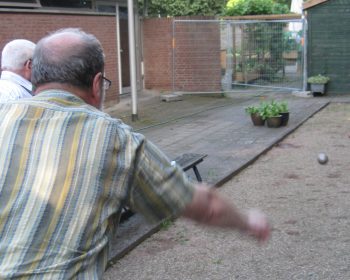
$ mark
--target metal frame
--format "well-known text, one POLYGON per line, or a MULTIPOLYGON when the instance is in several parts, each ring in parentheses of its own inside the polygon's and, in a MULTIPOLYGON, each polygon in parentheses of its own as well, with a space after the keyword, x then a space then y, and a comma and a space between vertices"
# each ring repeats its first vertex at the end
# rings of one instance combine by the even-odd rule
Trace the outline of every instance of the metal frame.
MULTIPOLYGON (((241 24, 264 23, 271 23, 269 22, 278 23, 303 23, 303 35, 304 39, 303 52, 301 58, 302 67, 301 86, 300 88, 288 87, 269 86, 259 85, 248 85, 254 88, 260 87, 263 88, 280 89, 293 90, 297 90, 306 89, 307 61, 306 62, 307 55, 306 51, 307 47, 307 37, 306 39, 307 22, 304 16, 300 19, 284 19, 262 20, 232 20, 228 19, 222 20, 202 20, 180 19, 174 19, 172 23, 172 92, 176 91, 175 79, 176 57, 176 24, 179 23, 213 23, 217 22, 219 24, 225 23, 232 24, 241 24)), ((249 84, 235 82, 234 84, 239 86, 241 85, 246 86, 249 84)))

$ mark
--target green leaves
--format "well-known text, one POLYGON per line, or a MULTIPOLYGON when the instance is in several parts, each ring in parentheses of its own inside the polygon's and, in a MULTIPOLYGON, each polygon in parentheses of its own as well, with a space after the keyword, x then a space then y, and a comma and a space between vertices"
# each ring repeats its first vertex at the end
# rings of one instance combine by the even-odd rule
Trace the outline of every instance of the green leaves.
POLYGON ((230 16, 254 15, 275 14, 284 14, 289 13, 289 9, 287 5, 278 3, 272 0, 229 0, 226 6, 225 15, 230 16))
POLYGON ((307 82, 311 84, 325 84, 329 82, 330 80, 330 78, 326 76, 319 74, 318 75, 310 77, 307 80, 307 82))
POLYGON ((255 106, 249 106, 245 108, 246 113, 250 114, 254 114, 259 113, 260 110, 259 107, 255 106))
POLYGON ((271 102, 262 102, 257 106, 252 105, 245 108, 246 113, 250 114, 254 114, 259 113, 259 114, 264 120, 269 117, 279 116, 281 112, 282 113, 289 112, 288 107, 288 105, 286 101, 278 102, 274 100, 269 101, 271 102))
MULTIPOLYGON (((160 16, 164 17, 171 16, 187 16, 194 15, 211 16, 218 15, 222 14, 226 1, 210 0, 148 0, 148 12, 149 16, 160 16)), ((144 0, 139 0, 139 6, 143 6, 144 0)))

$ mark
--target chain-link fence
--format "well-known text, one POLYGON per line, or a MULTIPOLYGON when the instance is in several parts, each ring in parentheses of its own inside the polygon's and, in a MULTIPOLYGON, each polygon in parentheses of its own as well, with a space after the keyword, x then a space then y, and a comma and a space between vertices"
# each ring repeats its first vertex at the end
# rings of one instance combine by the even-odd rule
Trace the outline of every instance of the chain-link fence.
POLYGON ((226 20, 175 20, 173 27, 174 44, 173 49, 173 91, 198 92, 230 91, 250 87, 284 89, 293 90, 302 89, 304 84, 304 27, 303 20, 236 21, 226 20))

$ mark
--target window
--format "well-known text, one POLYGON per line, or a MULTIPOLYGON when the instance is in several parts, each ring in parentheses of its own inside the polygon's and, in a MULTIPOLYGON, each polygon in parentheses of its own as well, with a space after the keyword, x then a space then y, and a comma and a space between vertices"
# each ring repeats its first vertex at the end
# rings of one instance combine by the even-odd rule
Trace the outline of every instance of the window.
POLYGON ((0 7, 36 7, 41 7, 40 2, 40 0, 18 0, 6 1, 2 1, 0 0, 0 7))
POLYGON ((92 0, 40 0, 42 6, 45 7, 53 7, 72 8, 84 8, 91 9, 92 7, 92 0))
POLYGON ((108 13, 115 13, 116 11, 116 7, 115 5, 111 5, 97 4, 96 6, 96 10, 97 12, 108 13))

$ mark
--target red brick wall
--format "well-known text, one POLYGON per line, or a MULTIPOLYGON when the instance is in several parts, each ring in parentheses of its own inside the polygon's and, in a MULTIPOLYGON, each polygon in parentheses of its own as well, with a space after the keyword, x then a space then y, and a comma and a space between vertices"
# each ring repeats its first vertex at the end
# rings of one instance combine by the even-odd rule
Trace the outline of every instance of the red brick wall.
POLYGON ((221 91, 221 75, 220 52, 220 27, 218 22, 210 22, 206 21, 194 22, 189 22, 176 22, 175 27, 176 40, 175 55, 175 91, 200 92, 210 92, 221 91))
POLYGON ((143 46, 144 68, 144 83, 146 89, 171 90, 172 86, 172 19, 166 18, 155 18, 153 19, 145 19, 143 22, 143 46))
MULTIPOLYGON (((71 27, 78 27, 87 32, 94 34, 102 43, 106 56, 106 75, 112 82, 112 87, 107 93, 106 102, 109 106, 119 101, 118 73, 117 62, 119 58, 117 53, 116 38, 116 26, 115 17, 109 15, 71 14, 19 11, 14 12, 6 11, 0 11, 0 22, 1 26, 0 37, 0 50, 10 39, 23 38, 36 42, 45 35, 60 28, 71 27)), ((220 91, 220 45, 219 34, 216 25, 198 25, 200 32, 179 36, 179 31, 193 28, 193 24, 185 25, 177 23, 176 61, 175 90, 192 91, 220 91), (193 37, 197 38, 193 42, 193 37)), ((173 18, 156 18, 154 19, 144 19, 143 24, 143 47, 145 88, 150 89, 165 90, 172 90, 173 68, 172 35, 173 18)), ((123 65, 123 70, 127 72, 127 65, 123 65)))
POLYGON ((105 74, 112 82, 112 88, 107 93, 106 102, 115 100, 116 104, 119 100, 119 91, 118 82, 117 63, 116 26, 115 17, 106 15, 86 15, 70 14, 17 12, 13 13, 9 12, 0 11, 0 50, 10 40, 22 38, 36 42, 41 38, 51 32, 61 28, 72 27, 82 28, 85 32, 94 34, 100 41, 104 49, 106 57, 105 74))
POLYGON ((218 23, 201 22, 197 23, 191 22, 176 22, 175 27, 175 61, 173 69, 173 51, 172 49, 173 19, 166 18, 144 19, 143 31, 145 82, 145 88, 149 89, 168 90, 172 90, 172 81, 174 76, 174 91, 198 92, 221 91, 220 39, 220 32, 218 23))

